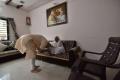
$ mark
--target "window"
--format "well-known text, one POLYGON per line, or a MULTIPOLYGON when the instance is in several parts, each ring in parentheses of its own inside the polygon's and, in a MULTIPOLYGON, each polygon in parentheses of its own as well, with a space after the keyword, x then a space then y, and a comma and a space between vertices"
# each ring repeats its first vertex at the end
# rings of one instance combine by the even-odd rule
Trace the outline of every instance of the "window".
POLYGON ((7 19, 0 18, 0 40, 8 40, 8 24, 7 19))

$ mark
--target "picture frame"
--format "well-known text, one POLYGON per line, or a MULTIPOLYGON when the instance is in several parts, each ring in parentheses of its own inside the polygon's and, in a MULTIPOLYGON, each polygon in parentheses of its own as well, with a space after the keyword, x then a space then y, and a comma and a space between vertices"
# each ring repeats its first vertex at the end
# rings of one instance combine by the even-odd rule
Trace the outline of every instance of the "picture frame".
POLYGON ((29 26, 31 25, 31 21, 30 17, 26 17, 26 25, 30 25, 29 26))
POLYGON ((52 7, 48 9, 47 9, 46 13, 47 17, 47 27, 50 27, 62 24, 66 24, 68 22, 67 15, 67 2, 63 2, 65 3, 62 3, 53 7, 52 7))

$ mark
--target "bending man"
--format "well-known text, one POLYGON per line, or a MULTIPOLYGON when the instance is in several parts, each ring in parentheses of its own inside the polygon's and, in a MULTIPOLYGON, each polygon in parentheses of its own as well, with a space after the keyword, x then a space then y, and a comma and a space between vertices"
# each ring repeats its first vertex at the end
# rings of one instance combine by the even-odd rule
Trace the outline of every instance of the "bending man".
POLYGON ((24 58, 28 59, 32 59, 32 63, 33 69, 32 68, 31 72, 39 72, 38 67, 40 66, 36 66, 35 63, 36 55, 38 51, 41 52, 43 48, 44 49, 48 44, 48 41, 47 40, 44 36, 40 35, 30 34, 26 34, 28 35, 24 35, 19 38, 16 42, 15 48, 19 50, 22 54, 26 53, 26 57, 24 58))

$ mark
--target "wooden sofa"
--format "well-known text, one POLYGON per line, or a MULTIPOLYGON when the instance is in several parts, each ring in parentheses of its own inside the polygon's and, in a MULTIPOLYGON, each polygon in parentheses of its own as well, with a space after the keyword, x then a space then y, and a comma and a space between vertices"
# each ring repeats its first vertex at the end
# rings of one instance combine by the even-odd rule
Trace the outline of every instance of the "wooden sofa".
MULTIPOLYGON (((5 50, 0 52, 0 63, 6 62, 12 60, 19 58, 24 57, 24 55, 20 54, 20 52, 14 48, 13 47, 9 47, 5 49, 5 50)), ((9 46, 11 42, 9 41, 5 41, 3 42, 2 43, 9 46)))
POLYGON ((46 52, 38 54, 37 55, 37 59, 49 62, 49 63, 53 63, 65 66, 69 66, 70 67, 74 62, 74 58, 73 60, 74 56, 73 58, 74 54, 69 54, 69 52, 71 49, 76 47, 77 46, 77 42, 74 40, 62 40, 63 45, 65 49, 65 53, 61 54, 54 55, 50 55, 46 52))
POLYGON ((10 51, 6 51, 0 52, 0 63, 6 62, 12 60, 17 59, 23 57, 22 53, 21 55, 20 52, 17 50, 8 50, 10 51))

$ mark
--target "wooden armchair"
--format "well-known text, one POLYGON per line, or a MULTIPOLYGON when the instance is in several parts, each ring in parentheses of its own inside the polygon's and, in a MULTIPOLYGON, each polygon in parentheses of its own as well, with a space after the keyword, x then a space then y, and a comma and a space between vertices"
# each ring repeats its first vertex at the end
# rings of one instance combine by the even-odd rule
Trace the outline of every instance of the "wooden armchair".
MULTIPOLYGON (((73 65, 72 72, 76 71, 80 73, 79 75, 83 75, 83 71, 84 72, 91 74, 100 78, 100 80, 106 80, 106 67, 110 67, 112 68, 116 67, 114 68, 119 68, 120 66, 119 64, 115 64, 116 61, 118 57, 120 50, 120 37, 111 37, 110 36, 108 45, 104 52, 100 53, 85 51, 83 51, 82 56, 81 58, 77 60, 75 64, 73 65), (85 55, 85 54, 89 53, 87 54, 93 54, 102 55, 100 59, 98 60, 88 59, 85 55)), ((76 80, 76 79, 70 79, 69 77, 69 80, 76 80)), ((82 79, 78 79, 79 80, 81 80, 83 80, 82 79)), ((84 80, 88 80, 87 79, 83 79, 84 80)))

